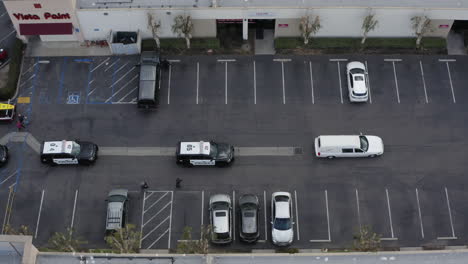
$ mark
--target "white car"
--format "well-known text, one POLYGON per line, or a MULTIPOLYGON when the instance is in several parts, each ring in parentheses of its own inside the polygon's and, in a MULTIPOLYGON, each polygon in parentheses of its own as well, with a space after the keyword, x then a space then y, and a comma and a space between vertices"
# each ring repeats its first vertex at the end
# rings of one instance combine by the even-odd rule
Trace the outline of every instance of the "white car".
POLYGON ((368 93, 367 72, 365 65, 362 63, 357 61, 353 61, 348 63, 346 68, 348 85, 349 98, 351 102, 367 102, 369 97, 368 93))
POLYGON ((318 158, 327 158, 331 159, 337 157, 376 157, 382 155, 384 152, 384 146, 383 141, 380 137, 371 135, 321 135, 315 138, 315 153, 318 158))
POLYGON ((271 206, 272 214, 272 240, 274 245, 281 246, 286 246, 290 245, 293 241, 294 237, 293 228, 294 223, 293 220, 291 194, 288 192, 276 192, 272 194, 271 206))
POLYGON ((233 235, 232 232, 232 205, 230 196, 225 194, 215 194, 210 197, 209 207, 210 215, 210 224, 213 228, 212 233, 211 242, 215 244, 226 244, 232 242, 233 235))

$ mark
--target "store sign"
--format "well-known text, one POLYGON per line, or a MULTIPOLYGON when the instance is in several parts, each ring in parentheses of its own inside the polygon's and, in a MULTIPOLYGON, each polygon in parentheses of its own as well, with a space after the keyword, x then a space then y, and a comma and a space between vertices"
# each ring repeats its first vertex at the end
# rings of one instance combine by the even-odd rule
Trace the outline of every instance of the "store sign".
POLYGON ((288 28, 288 24, 278 24, 278 27, 281 28, 288 28))
MULTIPOLYGON (((45 12, 43 15, 43 19, 47 20, 49 19, 56 20, 67 19, 71 19, 70 14, 68 13, 53 13, 45 12)), ((13 16, 18 20, 41 20, 41 18, 39 15, 35 14, 30 14, 14 13, 13 16)))
POLYGON ((248 16, 253 17, 274 17, 275 15, 274 13, 270 12, 250 12, 249 11, 248 16))

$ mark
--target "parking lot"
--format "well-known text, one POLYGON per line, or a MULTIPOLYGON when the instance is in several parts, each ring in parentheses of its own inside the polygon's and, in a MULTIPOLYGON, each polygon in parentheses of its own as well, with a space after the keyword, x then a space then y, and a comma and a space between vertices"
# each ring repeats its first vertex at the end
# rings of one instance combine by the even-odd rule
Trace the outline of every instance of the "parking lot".
MULTIPOLYGON (((228 193, 235 202, 242 194, 255 193, 260 199, 260 239, 255 245, 244 245, 237 236, 229 248, 242 250, 271 248, 271 194, 276 191, 289 191, 293 198, 295 239, 292 248, 338 248, 351 246, 353 234, 366 224, 381 235, 385 246, 462 245, 467 243, 465 223, 468 219, 465 186, 467 128, 465 124, 468 80, 464 73, 468 60, 462 57, 416 56, 292 56, 220 57, 208 56, 170 57, 171 65, 161 71, 160 107, 156 110, 145 113, 136 108, 138 77, 138 57, 42 58, 26 58, 21 77, 18 108, 31 120, 26 130, 38 141, 56 139, 87 139, 102 147, 174 147, 178 140, 210 140, 225 141, 237 147, 282 147, 300 150, 290 155, 253 155, 239 156, 230 168, 184 168, 176 166, 173 156, 136 155, 118 156, 104 153, 93 167, 50 167, 40 164, 37 153, 25 142, 6 142, 13 156, 8 165, 0 170, 0 214, 4 222, 16 226, 27 224, 33 232, 37 244, 44 245, 53 232, 74 228, 78 236, 88 240, 89 247, 104 247, 105 196, 113 188, 127 188, 130 192, 129 222, 135 224, 142 233, 141 249, 160 249, 175 248, 185 226, 193 227, 193 239, 200 238, 200 226, 209 224, 208 205, 210 194, 228 193), (319 160, 313 156, 313 137, 322 134, 354 134, 359 132, 381 136, 386 144, 383 157, 373 159, 319 160), (364 104, 349 104, 346 80, 346 63, 358 59, 367 65, 369 74, 370 100, 364 104), (150 186, 146 192, 141 192, 140 183, 146 180, 150 186), (182 188, 174 189, 177 176, 183 179, 182 188)), ((1 126, 3 134, 14 131, 13 124, 1 126)), ((236 217, 236 234, 239 227, 236 217)))

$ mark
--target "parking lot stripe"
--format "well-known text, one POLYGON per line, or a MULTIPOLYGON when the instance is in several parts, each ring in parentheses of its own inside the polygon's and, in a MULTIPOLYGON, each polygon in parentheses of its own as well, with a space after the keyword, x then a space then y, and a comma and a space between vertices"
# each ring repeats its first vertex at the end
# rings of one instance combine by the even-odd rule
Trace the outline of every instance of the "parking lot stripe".
POLYGON ((171 204, 173 203, 171 202, 168 203, 162 208, 145 223, 144 223, 143 227, 144 226, 150 222, 152 220, 164 210, 171 204))
POLYGON ((310 77, 311 93, 312 104, 314 104, 315 100, 314 99, 314 89, 313 80, 312 67, 312 63, 313 62, 309 61, 309 67, 310 77))
POLYGON ((335 61, 337 62, 338 76, 339 83, 340 95, 341 104, 343 104, 343 98, 342 85, 341 74, 340 65, 340 61, 338 60, 339 61, 335 61))
POLYGON ((426 103, 428 103, 428 99, 426 87, 425 79, 424 75, 423 66, 421 61, 419 61, 420 65, 421 74, 423 85, 424 90, 425 98, 426 103))
POLYGON ((1 39, 0 38, 0 43, 4 41, 6 39, 11 35, 17 31, 14 30, 10 32, 6 35, 6 36, 1 39))
POLYGON ((197 105, 199 101, 198 97, 199 99, 199 62, 197 62, 197 76, 196 81, 197 79, 196 84, 196 103, 197 105))
MULTIPOLYGON (((172 66, 173 65, 169 64, 168 82, 168 89, 167 102, 168 106, 170 104, 170 100, 171 84, 171 76, 172 66)), ((159 86, 160 88, 160 85, 159 86)))
POLYGON ((168 220, 169 220, 170 217, 169 216, 167 217, 162 221, 154 228, 149 232, 145 234, 145 236, 141 239, 144 240, 158 228, 164 223, 168 220))
POLYGON ((371 88, 369 74, 369 70, 367 62, 367 60, 365 61, 366 71, 366 77, 367 85, 369 89, 369 101, 371 105, 372 103, 372 97, 371 88))
POLYGON ((70 228, 70 232, 73 228, 74 224, 74 219, 76 210, 76 206, 78 194, 78 190, 76 190, 75 193, 74 205, 73 207, 72 218, 70 228))
MULTIPOLYGON (((143 227, 144 217, 144 213, 143 211, 145 207, 146 195, 146 191, 143 192, 142 207, 141 221, 140 230, 140 234, 143 234, 143 227)), ((143 247, 142 246, 142 240, 140 237, 140 241, 139 248, 143 247)), ((141 235, 140 236, 141 238, 141 235)))
POLYGON ((105 101, 106 103, 112 100, 115 96, 116 95, 121 91, 129 85, 127 84, 129 84, 137 78, 138 78, 138 75, 135 75, 131 80, 126 83, 118 90, 114 93, 113 92, 112 96, 105 101))
POLYGON ((120 58, 117 58, 113 63, 104 70, 104 72, 106 72, 113 67, 116 63, 120 61, 120 58))
POLYGON ((24 86, 27 82, 35 77, 35 74, 32 74, 29 78, 23 81, 21 81, 20 87, 24 86))
POLYGON ((389 218, 391 233, 391 237, 394 238, 395 238, 394 234, 392 218, 390 202, 388 189, 386 187, 385 189, 387 201, 388 214, 389 218))
POLYGON ((453 221, 451 209, 450 204, 448 192, 447 187, 445 187, 445 191, 447 203, 447 205, 449 213, 450 225, 451 225, 452 237, 456 237, 455 235, 453 221))
POLYGON ((138 86, 135 87, 122 97, 121 98, 118 102, 119 103, 123 101, 124 99, 138 88, 138 86))
POLYGON ((11 217, 13 203, 14 197, 15 192, 13 186, 10 186, 9 188, 9 192, 7 202, 5 209, 5 214, 2 229, 2 234, 5 234, 5 227, 9 225, 10 215, 11 217))
POLYGON ((155 202, 149 206, 149 208, 145 210, 145 208, 143 208, 143 213, 145 213, 149 210, 161 200, 170 192, 165 192, 164 195, 162 195, 159 199, 155 200, 157 201, 155 202))
POLYGON ((0 181, 0 185, 1 185, 11 178, 12 177, 18 173, 18 170, 15 171, 1 182, 0 181))
POLYGON ((154 244, 156 244, 165 234, 169 232, 169 229, 167 229, 160 237, 159 236, 157 240, 155 240, 150 246, 149 245, 147 249, 152 248, 150 247, 154 246, 154 244))
POLYGON ((394 76, 395 84, 396 91, 398 103, 400 103, 399 89, 398 84, 397 76, 396 72, 395 61, 391 61, 393 65, 394 76))
POLYGON ((34 68, 38 62, 35 63, 25 71, 20 75, 23 76, 34 68))
POLYGON ((35 235, 34 238, 37 238, 38 231, 39 227, 41 214, 43 202, 44 194, 45 192, 43 188, 42 193, 40 203, 38 215, 36 225, 35 235))
POLYGON ((268 228, 267 221, 267 209, 266 196, 266 192, 265 189, 263 193, 264 197, 264 221, 265 241, 269 240, 268 239, 267 226, 268 228))
POLYGON ((296 227, 297 239, 299 242, 300 238, 300 234, 299 230, 300 228, 299 224, 298 209, 298 205, 297 207, 298 202, 297 198, 297 194, 296 190, 294 190, 295 200, 294 199, 295 204, 296 220, 296 227))
POLYGON ((109 60, 110 60, 110 57, 109 57, 101 63, 91 70, 91 72, 93 72, 100 67, 109 60))
POLYGON ((168 245, 168 249, 170 249, 171 241, 171 236, 172 220, 173 205, 174 197, 174 193, 175 192, 171 191, 171 204, 170 211, 169 228, 169 232, 168 245))
POLYGON ((257 101, 256 94, 257 94, 256 91, 256 64, 254 60, 253 63, 253 70, 254 86, 254 103, 255 105, 257 101))
MULTIPOLYGON (((145 200, 149 198, 155 193, 157 192, 150 192, 150 194, 149 195, 144 197, 145 200)), ((144 209, 144 208, 143 207, 143 209, 144 209)))
POLYGON ((355 190, 356 202, 357 206, 357 210, 358 220, 359 228, 360 232, 362 230, 361 219, 360 211, 359 200, 358 190, 356 188, 355 190))
POLYGON ((453 101, 453 103, 456 103, 455 95, 452 81, 450 69, 449 63, 450 62, 446 61, 446 65, 449 79, 452 95, 453 101))
POLYGON ((424 239, 424 230, 422 221, 422 217, 420 205, 418 189, 416 187, 415 191, 416 195, 416 199, 418 208, 418 212, 420 225, 421 233, 422 238, 424 239))
POLYGON ((204 190, 202 190, 201 197, 201 226, 205 225, 204 224, 204 190))
MULTIPOLYGON (((235 190, 233 190, 233 234, 236 234, 236 207, 235 190)), ((234 242, 236 239, 236 235, 234 235, 233 238, 234 242)))
POLYGON ((283 90, 282 88, 283 92, 283 104, 285 104, 286 103, 285 98, 285 87, 284 72, 284 63, 285 62, 281 61, 282 75, 282 86, 283 90))
POLYGON ((328 193, 326 189, 325 191, 325 195, 326 213, 327 218, 328 234, 328 239, 309 240, 309 242, 316 243, 332 242, 331 241, 331 232, 330 227, 329 214, 328 197, 328 193))
POLYGON ((454 62, 457 60, 455 59, 439 59, 439 62, 454 62))
POLYGON ((228 64, 226 61, 225 66, 225 104, 227 104, 228 98, 227 100, 228 96, 228 90, 227 86, 228 82, 227 80, 228 76, 227 75, 228 64))
POLYGON ((135 66, 132 68, 115 82, 112 84, 110 88, 112 88, 118 83, 127 75, 133 71, 133 70, 137 68, 135 66))

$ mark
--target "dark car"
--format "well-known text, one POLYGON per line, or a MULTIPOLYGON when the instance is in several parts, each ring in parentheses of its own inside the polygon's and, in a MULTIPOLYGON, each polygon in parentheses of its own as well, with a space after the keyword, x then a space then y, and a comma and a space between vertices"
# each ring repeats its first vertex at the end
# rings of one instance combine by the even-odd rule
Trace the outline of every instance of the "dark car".
POLYGON ((4 166, 8 161, 9 157, 8 147, 4 145, 0 145, 0 166, 4 166))
POLYGON ((110 191, 106 200, 107 204, 106 227, 106 234, 111 233, 121 228, 125 227, 126 222, 128 206, 128 190, 124 189, 114 189, 110 191))
POLYGON ((63 140, 61 141, 48 141, 43 143, 41 147, 41 162, 46 163, 51 165, 74 164, 81 164, 88 165, 93 164, 96 160, 98 156, 98 146, 92 142, 80 141, 69 141, 63 140))
POLYGON ((144 51, 141 55, 140 65, 140 76, 138 96, 137 105, 140 108, 153 108, 157 107, 159 98, 158 99, 158 94, 160 82, 160 58, 157 52, 144 51))
POLYGON ((239 202, 241 224, 240 233, 240 237, 243 241, 251 243, 256 242, 259 236, 258 219, 259 203, 258 196, 251 194, 247 194, 240 197, 239 202))
POLYGON ((208 142, 204 141, 193 141, 191 142, 179 142, 176 149, 176 162, 179 164, 183 164, 187 166, 225 166, 231 164, 234 160, 234 146, 224 143, 218 143, 211 141, 208 142))

